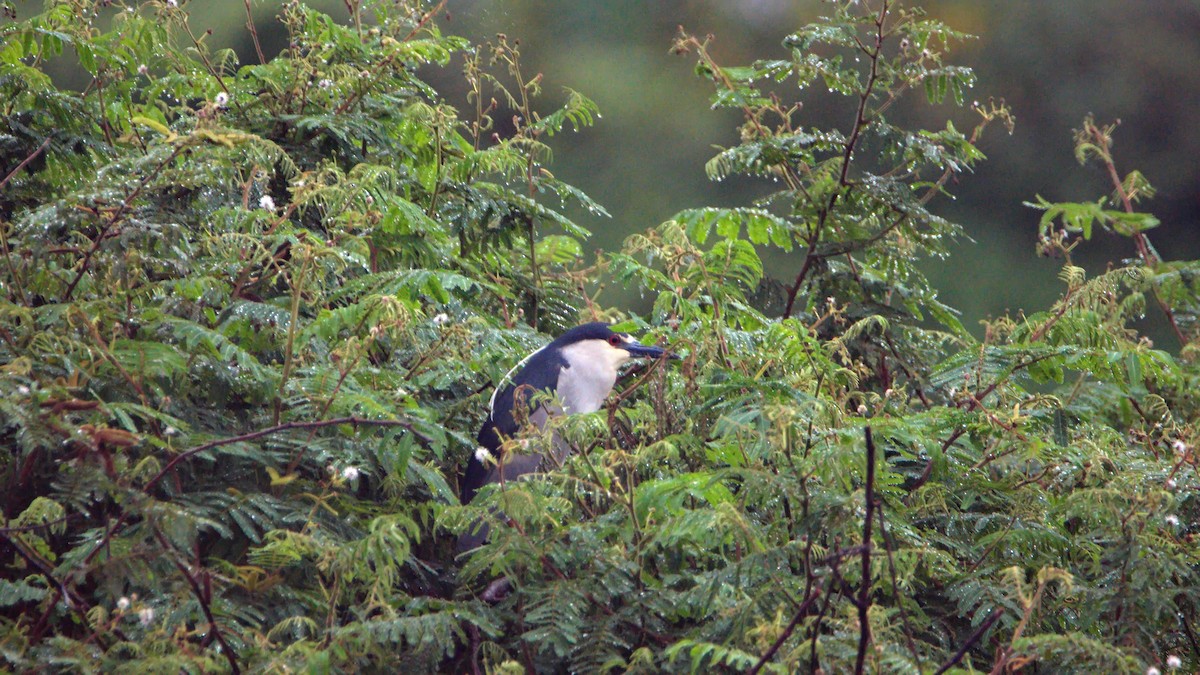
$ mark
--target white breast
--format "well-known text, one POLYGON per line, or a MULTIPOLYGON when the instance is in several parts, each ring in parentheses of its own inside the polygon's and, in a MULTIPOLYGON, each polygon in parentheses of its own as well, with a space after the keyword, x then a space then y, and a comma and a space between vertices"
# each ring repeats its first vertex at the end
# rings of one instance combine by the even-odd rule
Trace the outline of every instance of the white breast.
POLYGON ((561 353, 569 366, 560 373, 556 393, 565 406, 567 414, 593 412, 599 409, 611 391, 615 383, 619 366, 630 358, 629 351, 613 347, 602 340, 584 340, 563 348, 561 353))

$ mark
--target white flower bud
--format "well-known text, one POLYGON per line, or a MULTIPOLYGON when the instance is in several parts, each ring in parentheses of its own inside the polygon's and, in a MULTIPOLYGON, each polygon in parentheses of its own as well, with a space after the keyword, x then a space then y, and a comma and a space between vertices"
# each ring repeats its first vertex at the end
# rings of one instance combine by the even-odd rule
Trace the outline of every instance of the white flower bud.
POLYGON ((493 460, 493 457, 491 453, 487 448, 480 446, 475 450, 475 457, 477 461, 485 464, 493 460))
POLYGON ((273 198, 269 195, 263 195, 259 201, 259 207, 267 211, 274 212, 276 208, 273 198))
POLYGON ((354 466, 347 466, 340 472, 343 478, 348 481, 356 480, 359 476, 360 472, 358 468, 354 466))
POLYGON ((119 611, 124 611, 128 609, 131 603, 128 597, 122 597, 117 601, 116 606, 119 611))
POLYGON ((153 609, 149 607, 139 610, 138 615, 139 620, 143 627, 147 627, 154 621, 155 613, 153 609))
POLYGON ((1177 669, 1182 666, 1182 662, 1179 656, 1173 655, 1169 655, 1166 660, 1166 666, 1171 669, 1177 669))
POLYGON ((228 103, 229 98, 228 94, 222 91, 216 94, 214 98, 214 103, 219 107, 225 107, 228 103))

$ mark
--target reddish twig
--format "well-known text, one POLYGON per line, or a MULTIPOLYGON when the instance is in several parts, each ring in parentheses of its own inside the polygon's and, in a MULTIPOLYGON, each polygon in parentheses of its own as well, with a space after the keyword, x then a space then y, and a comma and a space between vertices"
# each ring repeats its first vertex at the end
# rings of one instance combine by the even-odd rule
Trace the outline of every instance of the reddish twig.
MULTIPOLYGON (((235 675, 239 675, 241 671, 235 653, 225 639, 210 608, 211 598, 211 592, 206 593, 197 580, 178 559, 175 555, 169 555, 171 561, 188 582, 198 603, 208 622, 212 635, 221 646, 223 654, 230 664, 231 672, 235 675)), ((160 545, 169 553, 175 550, 158 528, 154 527, 153 532, 160 545)))
POLYGON ((412 38, 430 21, 433 16, 442 11, 448 0, 441 0, 438 5, 429 10, 417 23, 407 36, 401 42, 406 42, 412 38))
POLYGON ((884 39, 884 23, 890 7, 888 0, 883 0, 875 24, 876 28, 873 50, 864 50, 867 54, 870 64, 867 80, 860 95, 854 125, 843 149, 842 162, 839 178, 839 187, 830 197, 828 203, 820 212, 804 263, 788 293, 788 301, 782 318, 790 317, 795 300, 816 256, 815 245, 829 215, 835 207, 841 194, 841 190, 849 187, 849 170, 852 157, 862 132, 868 123, 866 110, 869 102, 874 93, 874 88, 879 76, 879 60, 884 39))
MULTIPOLYGON (((1115 190, 1121 200, 1123 209, 1129 214, 1134 214, 1132 197, 1126 190, 1117 170, 1111 154, 1111 140, 1104 132, 1089 121, 1085 124, 1097 146, 1102 149, 1100 155, 1115 190)), ((1148 239, 1141 231, 1135 231, 1132 236, 1139 255, 1147 268, 1152 268, 1163 261, 1151 249, 1148 239)), ((1181 346, 1186 346, 1188 341, 1178 324, 1173 311, 1159 293, 1157 288, 1153 288, 1153 296, 1165 316, 1181 346)))
POLYGON ((187 450, 174 457, 164 468, 143 486, 143 491, 147 492, 174 469, 178 464, 201 452, 217 447, 234 443, 247 441, 293 429, 311 429, 345 424, 371 426, 403 427, 415 436, 422 444, 427 446, 431 443, 430 439, 416 432, 412 423, 404 420, 376 420, 350 416, 339 418, 315 421, 293 421, 231 437, 215 440, 187 450))
POLYGON ((748 671, 748 675, 756 675, 769 660, 775 655, 786 640, 792 635, 802 618, 807 615, 811 606, 822 594, 819 589, 814 589, 797 609, 793 617, 783 632, 770 647, 760 658, 758 662, 748 671))
POLYGON ((245 0, 244 2, 247 19, 246 26, 250 33, 255 50, 260 64, 265 64, 266 60, 263 52, 261 46, 252 14, 251 4, 251 0, 245 0))
POLYGON ((1200 659, 1200 644, 1194 631, 1180 602, 1177 597, 1176 603, 1180 610, 1178 616, 1192 649, 1197 658, 1200 659))
POLYGON ((152 179, 158 177, 165 166, 175 159, 184 150, 185 144, 179 144, 155 169, 146 173, 135 188, 130 192, 104 225, 86 253, 73 280, 69 283, 60 302, 67 303, 70 299, 75 289, 87 271, 91 260, 106 238, 110 229, 116 225, 126 214, 132 206, 133 202, 152 179))
POLYGON ((959 663, 972 646, 981 639, 984 633, 1002 616, 1003 612, 1001 608, 996 608, 991 614, 968 639, 958 651, 947 661, 938 668, 933 675, 941 675, 949 669, 959 663))
MULTIPOLYGON (((814 623, 812 631, 812 638, 810 644, 810 672, 815 673, 819 671, 819 661, 817 652, 820 627, 825 615, 832 603, 833 593, 833 589, 838 575, 834 574, 830 576, 827 592, 823 595, 825 599, 814 623)), ((834 569, 836 573, 836 562, 834 569)))
POLYGON ((47 148, 53 137, 53 133, 45 139, 42 144, 29 155, 11 171, 0 182, 0 189, 3 189, 15 175, 35 159, 47 148))
MULTIPOLYGON (((64 582, 55 577, 53 566, 40 555, 36 550, 29 548, 19 536, 11 536, 6 532, 0 534, 0 538, 8 543, 31 567, 36 569, 54 588, 57 597, 61 598, 67 607, 78 615, 82 625, 89 625, 87 614, 91 608, 87 601, 77 593, 68 588, 64 582)), ((40 640, 45 631, 45 627, 50 615, 58 604, 55 600, 48 604, 46 611, 34 625, 30 639, 34 642, 40 640)), ((125 636, 118 634, 119 639, 126 640, 125 636)))
MULTIPOLYGON (((336 114, 344 114, 365 94, 369 86, 378 76, 385 69, 391 66, 398 56, 398 52, 392 52, 367 71, 367 76, 360 78, 362 84, 335 110, 336 114)), ((406 42, 416 35, 430 20, 436 14, 443 8, 448 0, 443 0, 422 17, 410 32, 401 42, 406 42)))
POLYGON ((906 642, 918 671, 922 670, 921 658, 918 652, 907 612, 900 594, 893 553, 894 544, 887 534, 882 499, 877 505, 880 530, 884 543, 884 547, 887 557, 893 592, 901 616, 906 642))
POLYGON ((875 502, 873 494, 875 478, 875 467, 876 451, 870 426, 864 428, 866 448, 865 511, 862 543, 863 549, 861 557, 861 579, 856 602, 860 627, 860 631, 855 670, 855 674, 862 674, 864 666, 867 648, 871 638, 868 614, 870 603, 871 579, 871 558, 872 530, 875 506, 875 502))

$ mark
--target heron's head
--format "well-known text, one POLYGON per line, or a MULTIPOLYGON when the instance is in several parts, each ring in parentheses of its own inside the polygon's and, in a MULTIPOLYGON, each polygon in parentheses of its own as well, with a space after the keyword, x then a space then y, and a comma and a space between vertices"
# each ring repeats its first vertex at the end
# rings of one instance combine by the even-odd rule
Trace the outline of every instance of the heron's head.
POLYGON ((679 356, 657 346, 642 344, 630 335, 613 331, 608 323, 596 322, 582 325, 569 330, 558 337, 551 346, 558 348, 578 358, 593 359, 614 369, 633 358, 679 358, 679 356))

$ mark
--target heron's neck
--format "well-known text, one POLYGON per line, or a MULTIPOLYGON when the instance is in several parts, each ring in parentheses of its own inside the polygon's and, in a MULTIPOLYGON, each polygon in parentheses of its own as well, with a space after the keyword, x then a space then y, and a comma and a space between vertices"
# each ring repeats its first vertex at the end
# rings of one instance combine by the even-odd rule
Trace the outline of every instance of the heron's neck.
POLYGON ((629 357, 627 351, 614 349, 601 340, 586 340, 562 348, 562 354, 568 365, 560 375, 557 392, 568 414, 593 412, 599 409, 614 386, 619 368, 629 357))

